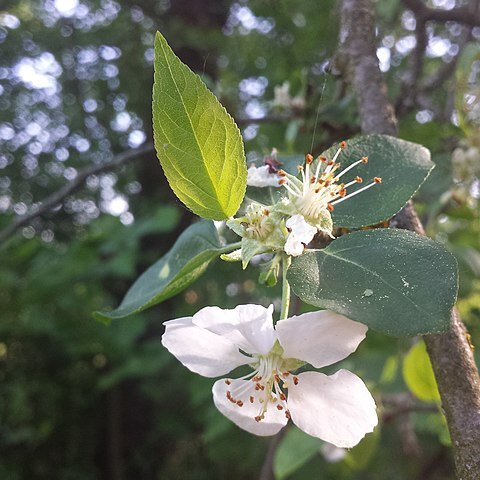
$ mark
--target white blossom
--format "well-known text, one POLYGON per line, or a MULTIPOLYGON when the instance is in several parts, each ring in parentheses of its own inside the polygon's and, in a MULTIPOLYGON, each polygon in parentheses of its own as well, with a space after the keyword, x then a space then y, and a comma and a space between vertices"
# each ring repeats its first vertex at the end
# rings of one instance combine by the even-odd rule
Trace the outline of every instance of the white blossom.
POLYGON ((326 233, 332 237, 333 225, 331 215, 335 205, 348 199, 364 191, 381 182, 381 178, 375 177, 372 182, 352 192, 348 192, 350 188, 357 184, 362 183, 363 179, 359 176, 346 183, 341 182, 341 178, 359 164, 368 162, 368 158, 364 157, 338 172, 340 165, 337 161, 340 154, 346 147, 346 142, 343 142, 331 160, 321 156, 316 161, 316 166, 312 168, 314 159, 310 154, 306 155, 305 167, 299 165, 298 169, 301 174, 301 179, 289 174, 282 170, 278 170, 278 175, 282 177, 279 183, 285 187, 288 192, 289 197, 279 204, 277 209, 286 214, 292 215, 297 214, 302 215, 309 224, 326 233))
POLYGON ((295 372, 307 362, 317 369, 338 362, 353 352, 366 335, 367 327, 338 314, 328 311, 311 312, 279 321, 273 325, 273 305, 268 308, 257 305, 241 305, 232 310, 224 310, 218 307, 205 307, 192 317, 186 317, 166 322, 162 344, 190 370, 206 377, 223 376, 239 366, 248 365, 254 371, 240 378, 226 378, 216 381, 213 387, 213 399, 217 408, 238 426, 256 435, 267 436, 276 434, 290 419, 306 433, 342 448, 353 447, 378 424, 374 400, 362 380, 351 372, 342 369, 330 376, 314 371, 295 372))
POLYGON ((293 256, 298 256, 302 254, 304 249, 304 246, 311 242, 317 231, 317 229, 307 223, 302 215, 296 214, 288 219, 285 224, 289 231, 290 232, 285 243, 284 249, 287 254, 293 256))
POLYGON ((271 173, 271 168, 269 165, 265 165, 258 167, 252 164, 247 171, 247 185, 255 187, 278 187, 280 178, 276 172, 271 173))

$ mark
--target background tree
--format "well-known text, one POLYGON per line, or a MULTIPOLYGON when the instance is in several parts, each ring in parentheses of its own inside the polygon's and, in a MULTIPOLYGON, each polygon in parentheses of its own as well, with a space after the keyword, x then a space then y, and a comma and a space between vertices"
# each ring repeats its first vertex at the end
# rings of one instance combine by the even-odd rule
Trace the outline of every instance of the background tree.
MULTIPOLYGON (((277 478, 306 478, 321 470, 326 478, 382 478, 387 467, 393 478, 452 478, 453 468, 446 425, 437 407, 426 356, 421 354, 413 372, 409 369, 410 341, 369 334, 369 341, 348 364, 370 382, 383 411, 382 429, 336 463, 326 448, 293 430, 269 444, 234 428, 210 406, 210 383, 188 375, 158 344, 162 321, 195 312, 205 305, 265 301, 265 291, 254 287, 250 272, 232 276, 220 262, 184 294, 132 319, 119 321, 107 327, 91 320, 90 312, 117 303, 137 275, 162 255, 192 218, 172 196, 151 147, 150 91, 152 83, 153 37, 160 29, 181 59, 197 71, 242 126, 249 161, 260 159, 275 146, 283 153, 317 153, 334 142, 382 124, 395 131, 393 109, 382 115, 376 102, 360 103, 366 85, 381 89, 379 82, 344 74, 358 60, 368 61, 370 75, 377 75, 374 57, 336 48, 341 32, 354 33, 352 22, 369 4, 345 1, 343 15, 334 2, 260 1, 222 2, 170 2, 58 0, 5 2, 0 13, 0 145, 0 229, 1 246, 0 297, 3 307, 0 329, 1 478, 209 478, 269 476, 273 466, 277 478)), ((369 53, 376 51, 390 104, 395 106, 398 136, 430 147, 437 168, 418 194, 416 204, 428 234, 446 245, 458 258, 461 274, 459 309, 475 344, 479 342, 480 267, 479 179, 479 2, 439 1, 428 3, 390 0, 375 3, 376 38, 370 30, 369 53)))

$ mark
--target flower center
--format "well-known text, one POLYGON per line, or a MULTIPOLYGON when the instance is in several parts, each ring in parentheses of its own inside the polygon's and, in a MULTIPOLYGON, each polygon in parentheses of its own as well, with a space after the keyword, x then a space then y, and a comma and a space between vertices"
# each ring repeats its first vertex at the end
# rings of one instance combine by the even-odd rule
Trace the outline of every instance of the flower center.
POLYGON ((250 204, 247 208, 246 218, 247 220, 244 225, 247 236, 256 240, 263 240, 271 234, 274 229, 274 224, 269 218, 269 210, 260 205, 250 204))
POLYGON ((340 147, 335 154, 331 161, 322 156, 318 156, 315 172, 310 169, 314 159, 311 154, 306 155, 305 167, 301 166, 297 167, 302 177, 301 181, 281 170, 277 174, 283 178, 278 183, 286 188, 299 213, 314 223, 326 210, 333 211, 335 205, 364 191, 381 182, 381 178, 375 177, 372 182, 348 194, 346 190, 356 184, 362 183, 363 179, 358 176, 347 183, 340 182, 340 178, 356 166, 362 163, 368 163, 368 157, 363 157, 337 173, 340 168, 340 163, 337 163, 337 159, 342 151, 346 148, 346 142, 342 142, 340 147))
MULTIPOLYGON (((281 355, 271 352, 267 355, 254 355, 252 364, 253 372, 239 379, 248 381, 241 390, 238 390, 233 397, 231 390, 226 392, 227 399, 241 408, 247 402, 253 404, 258 403, 258 414, 254 417, 255 421, 259 422, 265 418, 265 414, 269 407, 275 408, 280 411, 283 411, 287 419, 290 419, 290 413, 287 406, 288 388, 290 382, 297 386, 299 381, 297 376, 293 375, 289 370, 298 368, 301 363, 294 360, 284 359, 281 355), (253 385, 253 395, 252 392, 252 383, 253 385)), ((231 385, 231 380, 226 378, 225 383, 231 385)))

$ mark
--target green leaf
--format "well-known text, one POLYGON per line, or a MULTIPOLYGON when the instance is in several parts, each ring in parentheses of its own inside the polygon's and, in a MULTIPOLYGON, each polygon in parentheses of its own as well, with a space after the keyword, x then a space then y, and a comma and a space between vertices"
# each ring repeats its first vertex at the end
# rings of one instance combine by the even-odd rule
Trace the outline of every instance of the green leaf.
POLYGON ((432 366, 423 341, 419 341, 410 349, 403 362, 403 377, 410 391, 418 398, 423 401, 430 402, 440 402, 440 397, 432 366))
MULTIPOLYGON (((420 145, 385 135, 372 134, 353 138, 347 142, 347 146, 340 154, 337 161, 341 163, 343 169, 363 157, 368 157, 368 164, 360 164, 342 177, 342 181, 347 182, 358 176, 362 177, 365 185, 375 177, 381 177, 382 183, 359 194, 353 199, 342 202, 336 205, 332 215, 335 227, 357 228, 382 222, 390 218, 402 208, 418 189, 428 176, 434 165, 430 158, 429 150, 420 145)), ((331 159, 338 149, 338 144, 323 153, 326 158, 331 159)), ((355 186, 348 189, 348 193, 355 191, 355 186)))
POLYGON ((242 138, 239 130, 234 121, 217 99, 207 88, 198 75, 194 74, 173 52, 162 35, 158 31, 155 40, 155 76, 153 92, 153 120, 155 147, 159 159, 171 188, 180 200, 197 215, 208 219, 221 220, 235 215, 244 197, 246 186, 246 165, 242 138))
POLYGON ((367 467, 377 452, 380 438, 380 428, 377 427, 372 433, 365 436, 360 443, 353 448, 347 451, 345 458, 345 463, 353 470, 362 470, 367 467))
POLYGON ((321 440, 310 436, 295 427, 290 427, 275 452, 273 468, 276 480, 283 480, 303 466, 307 462, 320 453, 320 449, 323 444, 321 440))
POLYGON ((393 336, 407 336, 445 331, 449 328, 450 313, 456 298, 458 280, 456 260, 444 247, 428 238, 404 230, 386 229, 353 232, 340 237, 323 250, 311 250, 294 259, 288 273, 288 279, 295 293, 306 303, 331 310, 363 323, 376 330, 393 336))
POLYGON ((234 245, 222 246, 213 222, 209 221, 202 221, 192 225, 181 234, 171 250, 140 276, 129 290, 118 308, 109 312, 94 312, 94 316, 97 320, 106 321, 124 317, 142 311, 175 295, 184 289, 199 277, 207 267, 211 260, 226 252, 233 250, 238 244, 234 245))

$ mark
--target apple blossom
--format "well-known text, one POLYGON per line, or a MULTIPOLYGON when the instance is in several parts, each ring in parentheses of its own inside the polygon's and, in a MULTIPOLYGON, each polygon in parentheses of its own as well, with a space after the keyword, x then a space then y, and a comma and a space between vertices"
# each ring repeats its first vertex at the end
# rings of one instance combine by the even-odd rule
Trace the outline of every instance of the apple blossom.
POLYGON ((308 434, 340 447, 349 448, 355 445, 378 424, 374 400, 362 380, 351 372, 342 369, 330 376, 314 371, 295 372, 307 363, 316 368, 325 367, 345 358, 355 350, 366 334, 367 326, 330 311, 311 312, 285 319, 273 324, 273 305, 268 308, 254 304, 237 306, 234 310, 224 310, 218 307, 205 307, 193 316, 165 322, 166 329, 161 343, 191 371, 207 377, 223 376, 238 367, 248 365, 254 371, 238 379, 228 378, 217 380, 213 387, 213 400, 219 410, 238 426, 254 434, 262 436, 274 435, 291 419, 297 426, 308 434))
POLYGON ((304 245, 306 245, 312 241, 317 231, 317 229, 307 223, 302 215, 296 214, 288 219, 285 224, 290 232, 284 245, 284 249, 287 254, 293 256, 298 256, 302 254, 304 249, 304 245))
POLYGON ((280 178, 278 174, 274 171, 272 172, 270 165, 265 165, 258 167, 252 164, 247 171, 247 185, 255 187, 265 187, 269 186, 278 187, 280 178))
POLYGON ((281 178, 279 184, 284 186, 288 192, 289 196, 281 201, 276 208, 280 212, 289 215, 301 214, 307 222, 318 230, 332 236, 333 226, 331 215, 335 205, 352 197, 364 191, 381 182, 381 178, 375 177, 372 182, 348 194, 346 190, 356 184, 362 183, 363 179, 358 176, 346 183, 340 182, 340 178, 359 164, 368 162, 368 157, 363 157, 337 173, 341 165, 336 162, 342 150, 346 148, 346 142, 342 142, 331 161, 322 156, 318 157, 314 174, 310 169, 314 159, 312 155, 306 155, 305 167, 301 166, 297 167, 301 175, 300 179, 282 170, 277 171, 281 178))

